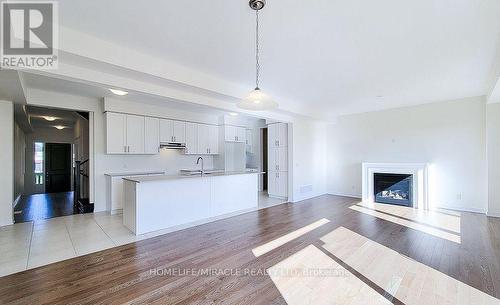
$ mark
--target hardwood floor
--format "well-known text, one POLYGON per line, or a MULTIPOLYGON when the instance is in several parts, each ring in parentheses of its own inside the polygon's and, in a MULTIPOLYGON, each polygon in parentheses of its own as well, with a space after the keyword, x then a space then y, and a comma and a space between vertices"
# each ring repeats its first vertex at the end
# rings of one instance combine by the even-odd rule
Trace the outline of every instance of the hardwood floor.
MULTIPOLYGON (((287 279, 272 277, 264 271, 307 260, 313 266, 334 266, 345 271, 346 281, 336 278, 338 286, 326 286, 330 282, 308 282, 305 289, 322 287, 324 304, 328 304, 329 297, 347 291, 343 285, 360 285, 357 291, 359 304, 368 304, 365 297, 376 295, 382 297, 372 304, 387 303, 403 304, 404 296, 381 284, 390 272, 416 268, 415 275, 428 274, 435 280, 452 282, 459 286, 458 294, 465 289, 488 298, 495 303, 470 303, 475 304, 496 304, 500 295, 500 220, 473 213, 451 213, 449 217, 459 217, 459 242, 444 238, 384 219, 382 212, 377 217, 348 208, 358 203, 359 199, 326 195, 294 204, 285 204, 110 249, 0 278, 0 304, 206 304, 301 304, 298 293, 304 284, 300 278, 287 279), (256 257, 252 250, 262 245, 270 245, 272 249, 256 257), (328 219, 308 231, 303 228, 322 219, 328 219), (282 241, 285 234, 292 237, 275 246, 275 239, 282 241), (370 257, 362 267, 361 261, 365 255, 370 257), (397 256, 399 261, 391 260, 397 256)), ((424 296, 433 288, 421 280, 420 290, 415 292, 424 296)), ((402 286, 409 287, 403 278, 402 286)), ((427 300, 420 304, 433 304, 427 300)), ((322 304, 319 300, 310 304, 322 304)), ((469 304, 463 300, 461 304, 469 304)))
POLYGON ((61 192, 59 193, 36 194, 34 195, 22 196, 19 203, 16 205, 15 212, 19 211, 22 213, 15 213, 14 217, 15 219, 15 223, 26 222, 35 220, 46 219, 63 216, 71 215, 74 213, 73 206, 73 192, 61 192))

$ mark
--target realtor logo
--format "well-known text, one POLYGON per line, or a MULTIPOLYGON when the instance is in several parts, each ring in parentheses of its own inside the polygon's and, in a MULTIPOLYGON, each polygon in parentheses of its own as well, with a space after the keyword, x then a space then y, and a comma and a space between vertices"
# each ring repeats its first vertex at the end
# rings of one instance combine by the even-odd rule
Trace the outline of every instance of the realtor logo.
POLYGON ((15 69, 57 69, 58 31, 58 27, 57 2, 53 1, 1 1, 1 16, 2 20, 1 25, 1 55, 0 64, 2 68, 15 69))

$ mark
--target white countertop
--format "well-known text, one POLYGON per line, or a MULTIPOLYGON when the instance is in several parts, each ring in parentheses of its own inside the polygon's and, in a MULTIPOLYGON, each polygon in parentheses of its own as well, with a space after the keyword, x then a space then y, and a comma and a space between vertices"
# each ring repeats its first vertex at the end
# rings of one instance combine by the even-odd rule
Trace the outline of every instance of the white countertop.
POLYGON ((104 174, 107 176, 114 177, 123 177, 132 176, 151 175, 164 175, 165 173, 165 171, 148 171, 140 172, 136 171, 138 172, 130 172, 112 173, 108 173, 104 174))
POLYGON ((149 176, 127 177, 122 179, 137 183, 149 182, 156 181, 169 180, 182 179, 199 178, 203 178, 219 176, 229 176, 233 175, 252 174, 262 174, 265 172, 251 171, 234 171, 230 172, 226 172, 210 174, 204 174, 203 176, 199 175, 161 175, 149 176))

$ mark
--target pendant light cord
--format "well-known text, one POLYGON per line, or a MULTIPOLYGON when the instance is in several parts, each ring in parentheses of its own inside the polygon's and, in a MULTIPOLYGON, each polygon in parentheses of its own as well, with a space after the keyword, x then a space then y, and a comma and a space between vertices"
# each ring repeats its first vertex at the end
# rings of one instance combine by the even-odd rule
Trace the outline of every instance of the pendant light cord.
POLYGON ((260 62, 259 51, 259 10, 256 10, 256 89, 260 88, 259 87, 260 75, 260 65, 259 60, 260 62))

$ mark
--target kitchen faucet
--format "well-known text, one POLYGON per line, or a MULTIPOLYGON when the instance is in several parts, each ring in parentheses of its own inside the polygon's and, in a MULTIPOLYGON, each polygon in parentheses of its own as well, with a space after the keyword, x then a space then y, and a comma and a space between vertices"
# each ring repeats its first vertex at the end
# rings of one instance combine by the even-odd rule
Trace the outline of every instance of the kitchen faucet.
POLYGON ((199 164, 200 159, 201 161, 201 175, 203 175, 204 171, 204 161, 202 157, 199 157, 197 160, 196 164, 199 164))

